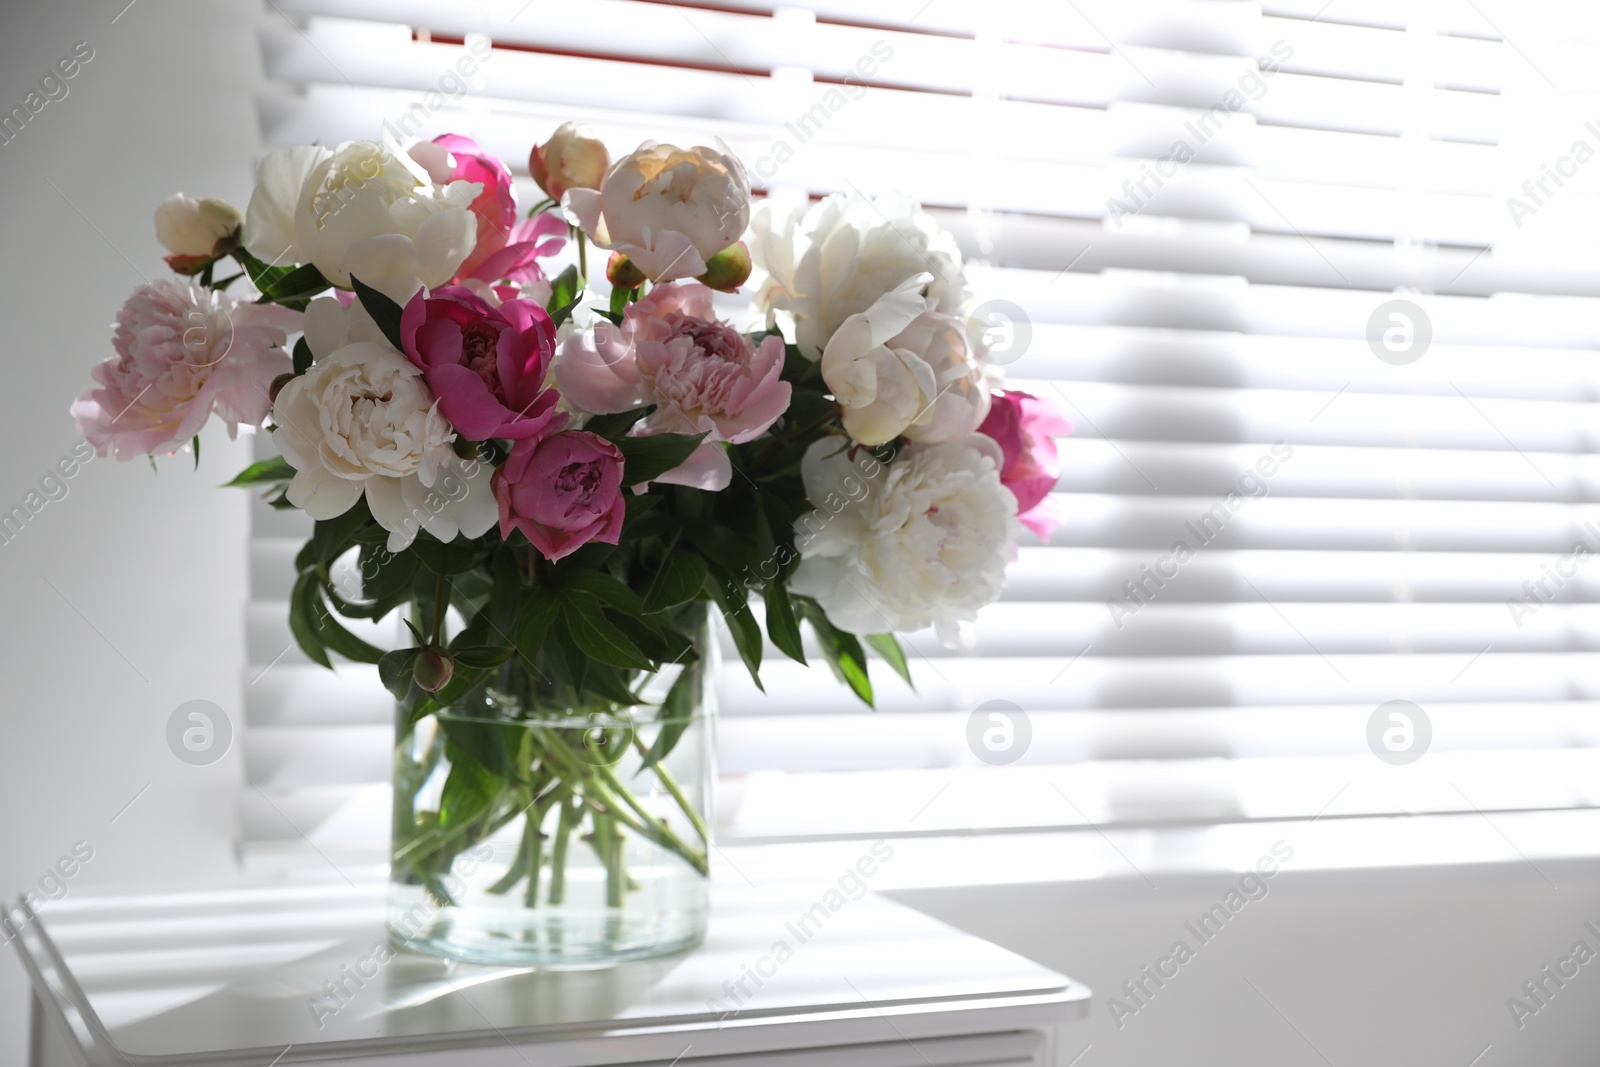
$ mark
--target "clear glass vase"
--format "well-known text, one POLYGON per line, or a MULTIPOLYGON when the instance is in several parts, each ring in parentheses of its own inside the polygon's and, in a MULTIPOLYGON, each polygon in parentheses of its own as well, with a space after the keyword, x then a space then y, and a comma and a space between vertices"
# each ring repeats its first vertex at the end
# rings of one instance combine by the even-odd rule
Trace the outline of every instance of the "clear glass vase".
POLYGON ((700 942, 707 921, 713 757, 711 678, 714 652, 704 603, 685 607, 698 658, 655 674, 636 673, 628 686, 641 702, 631 705, 552 685, 539 657, 515 658, 451 706, 418 716, 415 700, 397 707, 389 929, 395 943, 447 958, 515 966, 590 967, 678 952, 700 942))

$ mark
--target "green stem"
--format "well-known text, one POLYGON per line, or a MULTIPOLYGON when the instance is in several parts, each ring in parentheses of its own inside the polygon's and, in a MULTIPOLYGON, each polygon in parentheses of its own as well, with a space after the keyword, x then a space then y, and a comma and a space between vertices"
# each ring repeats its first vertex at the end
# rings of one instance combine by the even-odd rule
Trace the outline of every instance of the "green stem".
POLYGON ((448 602, 446 592, 446 576, 439 574, 436 581, 434 611, 431 641, 434 647, 444 648, 443 633, 446 611, 448 602))
MULTIPOLYGON (((652 767, 658 779, 677 803, 703 841, 709 844, 711 839, 709 831, 697 810, 689 801, 670 772, 661 762, 657 761, 652 767)), ((648 755, 648 750, 637 733, 633 736, 635 745, 642 756, 648 755)))
POLYGON ((524 842, 528 883, 524 895, 524 906, 532 908, 537 906, 541 879, 544 851, 544 838, 541 831, 542 823, 548 805, 536 805, 528 817, 524 834, 524 842))
POLYGON ((564 799, 561 803, 557 829, 551 857, 551 880, 548 901, 551 906, 557 906, 563 903, 565 894, 566 861, 570 836, 580 809, 577 804, 569 805, 564 799))
POLYGON ((628 789, 620 782, 609 768, 600 768, 601 778, 595 783, 601 795, 613 809, 613 815, 647 838, 679 854, 703 875, 709 872, 706 854, 688 845, 666 824, 648 813, 628 789), (617 797, 637 814, 637 820, 616 804, 617 797))
POLYGON ((506 873, 503 877, 484 891, 493 895, 501 895, 509 891, 523 877, 527 845, 527 838, 525 833, 517 853, 506 873))
POLYGON ((577 241, 580 276, 586 289, 588 284, 587 273, 586 238, 584 232, 580 229, 577 233, 577 241))
MULTIPOLYGON (((612 814, 648 839, 677 853, 704 875, 709 872, 708 861, 704 853, 687 845, 666 825, 648 813, 609 767, 587 765, 575 757, 566 743, 560 737, 551 737, 551 730, 537 730, 545 749, 555 761, 562 764, 571 782, 587 782, 591 791, 612 810, 612 814), (628 815, 622 804, 634 809, 642 823, 628 815)), ((704 826, 695 818, 696 827, 704 826)), ((679 804, 687 804, 681 798, 679 804)))
POLYGON ((620 869, 619 843, 615 821, 609 816, 595 815, 593 819, 595 827, 595 848, 606 869, 606 905, 615 909, 623 904, 623 887, 620 869))
MULTIPOLYGON (((414 863, 431 855, 473 829, 479 823, 472 821, 443 832, 436 830, 417 835, 406 842, 404 846, 395 850, 392 859, 397 861, 411 857, 408 862, 414 863), (410 857, 417 848, 431 841, 432 847, 416 856, 410 857)), ((519 808, 514 807, 490 821, 480 837, 488 838, 520 814, 519 808)))

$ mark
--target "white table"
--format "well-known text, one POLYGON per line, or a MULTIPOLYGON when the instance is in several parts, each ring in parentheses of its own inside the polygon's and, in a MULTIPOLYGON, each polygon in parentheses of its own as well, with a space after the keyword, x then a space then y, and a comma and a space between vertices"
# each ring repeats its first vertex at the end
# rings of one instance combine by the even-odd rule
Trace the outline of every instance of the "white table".
POLYGON ((937 1067, 1047 1064, 1055 1026, 1087 1014, 1090 991, 1079 983, 874 893, 847 903, 803 944, 786 924, 819 901, 793 892, 717 886, 707 942, 689 954, 602 970, 551 972, 452 963, 407 951, 385 959, 382 882, 257 884, 188 891, 69 898, 44 905, 20 926, 16 945, 34 984, 32 1067, 265 1066, 312 1063, 381 1064, 391 1067, 586 1067, 597 1064, 687 1064, 717 1056, 704 1067, 937 1067), (794 951, 780 963, 772 951, 780 940, 794 951))

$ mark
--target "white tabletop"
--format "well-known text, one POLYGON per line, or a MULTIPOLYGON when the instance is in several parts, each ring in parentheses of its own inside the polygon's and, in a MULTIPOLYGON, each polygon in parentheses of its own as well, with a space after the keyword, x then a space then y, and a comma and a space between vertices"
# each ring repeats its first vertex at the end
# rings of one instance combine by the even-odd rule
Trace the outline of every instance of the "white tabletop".
POLYGON ((91 1064, 285 1064, 451 1051, 450 1064, 529 1061, 543 1067, 571 1067, 873 1042, 898 1042, 1037 1029, 1082 1016, 1090 990, 1046 968, 874 893, 846 903, 804 941, 794 921, 818 900, 785 890, 716 886, 710 927, 704 945, 684 955, 590 971, 545 972, 457 963, 385 948, 382 882, 352 884, 271 883, 188 891, 73 898, 47 904, 19 931, 18 946, 44 1004, 45 1020, 91 1064))

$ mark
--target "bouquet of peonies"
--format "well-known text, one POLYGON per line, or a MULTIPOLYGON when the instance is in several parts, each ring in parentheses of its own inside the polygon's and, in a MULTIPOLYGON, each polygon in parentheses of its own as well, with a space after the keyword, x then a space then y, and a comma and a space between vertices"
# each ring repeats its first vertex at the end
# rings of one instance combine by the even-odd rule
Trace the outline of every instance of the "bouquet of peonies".
POLYGON ((758 592, 771 645, 803 664, 802 620, 838 677, 870 704, 866 646, 910 679, 895 633, 933 626, 947 640, 999 594, 1020 526, 1048 535, 1057 435, 1072 428, 1043 401, 992 384, 955 240, 909 199, 830 197, 786 221, 753 209, 744 168, 728 149, 646 143, 614 163, 588 128, 568 123, 530 154, 529 169, 548 197, 522 214, 507 166, 464 137, 301 146, 268 154, 244 216, 224 202, 172 196, 155 216, 174 276, 136 289, 116 318, 114 350, 72 412, 99 454, 167 456, 188 446, 210 414, 271 432, 281 456, 251 466, 229 484, 265 488, 274 507, 302 509, 316 524, 298 559, 289 623, 308 657, 375 663, 400 704, 400 736, 430 716, 442 720, 451 771, 441 799, 397 812, 397 865, 438 904, 456 902, 446 878, 460 854, 526 812, 529 829, 497 892, 525 877, 530 907, 546 868, 552 905, 559 873, 537 849, 588 819, 614 907, 633 883, 610 850, 625 827, 704 873, 708 831, 665 767, 685 702, 681 684, 648 698, 646 681, 677 668, 685 686, 705 648, 700 628, 714 605, 758 687, 764 642, 749 593, 758 592), (632 732, 509 734, 483 724, 555 722, 552 710, 619 723, 666 722, 648 746, 632 732), (611 771, 621 745, 685 811, 675 828, 611 771), (388 652, 356 636, 338 618, 376 619, 403 610, 414 643, 388 652), (752 333, 719 318, 715 295, 738 293, 757 267, 752 333), (588 244, 607 251, 608 299, 588 290, 588 244), (556 274, 545 266, 572 239, 578 262, 556 274))

